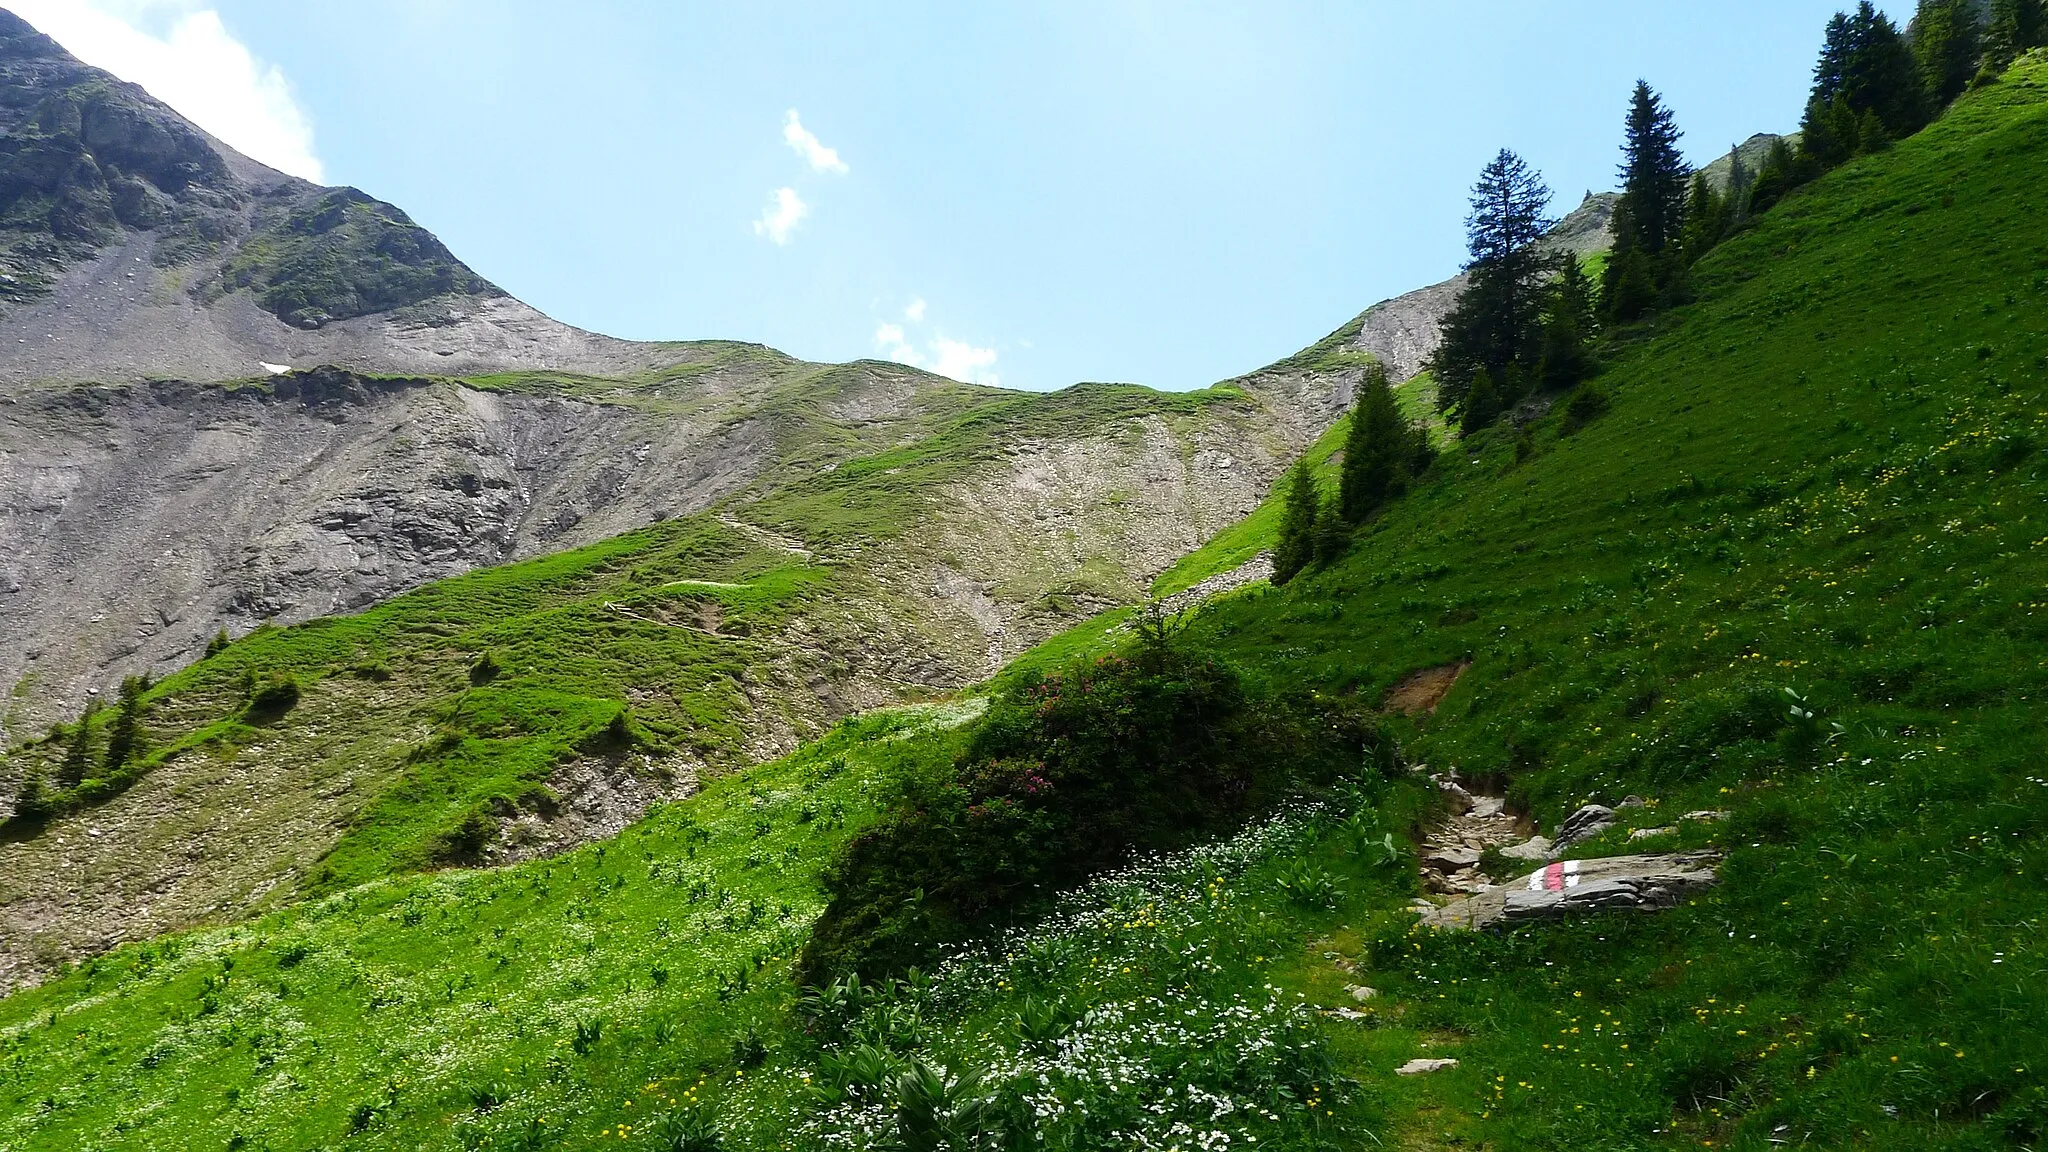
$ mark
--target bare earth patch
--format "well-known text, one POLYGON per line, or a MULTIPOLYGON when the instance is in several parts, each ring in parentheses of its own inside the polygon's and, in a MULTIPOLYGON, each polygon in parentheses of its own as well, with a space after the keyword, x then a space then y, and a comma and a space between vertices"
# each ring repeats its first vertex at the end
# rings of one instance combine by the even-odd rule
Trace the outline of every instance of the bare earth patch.
POLYGON ((1471 665, 1470 660, 1416 671, 1405 678, 1390 691, 1383 705, 1383 710, 1413 716, 1432 714, 1457 681, 1471 665))

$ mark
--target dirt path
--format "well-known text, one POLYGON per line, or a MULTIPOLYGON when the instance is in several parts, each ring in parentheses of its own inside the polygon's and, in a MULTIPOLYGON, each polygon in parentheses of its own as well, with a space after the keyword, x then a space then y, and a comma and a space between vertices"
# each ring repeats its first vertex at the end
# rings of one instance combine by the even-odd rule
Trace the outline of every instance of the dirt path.
POLYGON ((1392 688, 1383 704, 1383 710, 1399 712, 1409 716, 1432 714, 1457 681, 1471 666, 1470 660, 1421 670, 1412 673, 1392 688))
POLYGON ((1549 842, 1531 836, 1520 821, 1505 810, 1505 801, 1499 797, 1473 794, 1449 776, 1431 777, 1450 802, 1451 815, 1427 833, 1420 853, 1425 887, 1432 894, 1461 898, 1499 883, 1503 878, 1492 876, 1481 870, 1481 857, 1488 848, 1499 849, 1525 868, 1541 861, 1549 842))

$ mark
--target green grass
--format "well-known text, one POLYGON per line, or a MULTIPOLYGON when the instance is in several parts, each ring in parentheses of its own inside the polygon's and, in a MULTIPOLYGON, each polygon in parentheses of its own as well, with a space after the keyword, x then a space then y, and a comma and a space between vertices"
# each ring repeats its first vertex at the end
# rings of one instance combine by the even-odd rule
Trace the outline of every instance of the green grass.
MULTIPOLYGON (((1194 625, 1215 649, 1280 682, 1374 699, 1409 670, 1469 658, 1475 663, 1409 749, 1414 758, 1496 780, 1548 827, 1581 801, 1652 796, 1663 814, 1713 806, 1735 818, 1686 833, 1727 850, 1726 885, 1713 898, 1672 914, 1486 937, 1409 937, 1403 920, 1387 917, 1363 952, 1372 972, 1436 1028, 1461 1038, 1463 1066, 1434 1089, 1461 1138, 1506 1147, 1766 1146, 1772 1134, 1835 1147, 1997 1147, 2043 1139, 2048 963, 2038 925, 2048 918, 2048 793, 2040 769, 2048 590, 2047 446, 2048 240, 2035 173, 2048 158, 2048 70, 2033 66, 1966 100, 1926 133, 1827 176, 1695 269, 1700 302, 1635 335, 1604 378, 1614 409, 1575 437, 1538 425, 1535 456, 1518 464, 1505 432, 1449 456, 1335 565, 1277 590, 1225 599, 1194 625), (1788 718, 1786 687, 1809 699, 1820 724, 1811 740, 1788 718)), ((1618 833, 1593 850, 1622 851, 1618 833)))

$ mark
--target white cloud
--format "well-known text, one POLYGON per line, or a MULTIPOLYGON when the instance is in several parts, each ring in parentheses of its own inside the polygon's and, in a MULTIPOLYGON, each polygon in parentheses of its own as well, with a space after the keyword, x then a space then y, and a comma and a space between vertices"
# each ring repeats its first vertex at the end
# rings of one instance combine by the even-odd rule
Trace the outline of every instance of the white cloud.
POLYGON ((771 192, 762 217, 753 222, 754 234, 765 236, 777 245, 786 245, 798 224, 809 214, 809 206, 801 199, 793 188, 783 187, 771 192))
MULTIPOLYGON (((1000 385, 1000 377, 991 370, 999 355, 994 348, 979 347, 936 334, 922 352, 917 348, 903 326, 885 322, 877 327, 874 338, 876 347, 885 358, 895 362, 924 369, 955 380, 994 387, 1000 385)), ((908 317, 914 322, 922 321, 924 311, 921 300, 905 311, 907 316, 914 309, 917 315, 908 317)))
POLYGON ((991 368, 997 360, 997 352, 992 348, 977 347, 940 336, 934 342, 935 358, 930 369, 940 375, 960 381, 995 386, 999 384, 999 376, 985 369, 991 368))
POLYGON ((920 323, 924 320, 927 306, 926 302, 921 298, 916 298, 904 309, 904 315, 907 320, 913 323, 920 323))
POLYGON ((791 109, 787 112, 783 133, 784 141, 802 157, 814 171, 844 174, 849 171, 848 167, 841 159, 835 149, 823 145, 816 136, 802 125, 797 110, 791 109))
POLYGON ((315 149, 311 121, 279 66, 263 64, 227 30, 218 12, 192 0, 7 0, 7 8, 56 40, 79 59, 135 83, 238 151, 284 172, 322 183, 326 178, 315 149))

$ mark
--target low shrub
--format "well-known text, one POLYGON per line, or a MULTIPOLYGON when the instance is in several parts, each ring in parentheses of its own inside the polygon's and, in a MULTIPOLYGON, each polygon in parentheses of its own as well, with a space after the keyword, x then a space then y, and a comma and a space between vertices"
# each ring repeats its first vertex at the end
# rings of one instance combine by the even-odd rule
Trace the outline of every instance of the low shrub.
POLYGON ((1130 658, 1110 656, 1014 686, 989 709, 951 769, 911 777, 879 823, 848 845, 825 878, 829 901, 803 953, 799 976, 817 986, 846 971, 878 976, 929 961, 937 945, 996 927, 1041 907, 1048 896, 1142 851, 1173 849, 1269 809, 1293 790, 1386 759, 1371 753, 1383 740, 1357 710, 1254 696, 1230 668, 1184 649, 1168 631, 1147 634, 1130 658))

